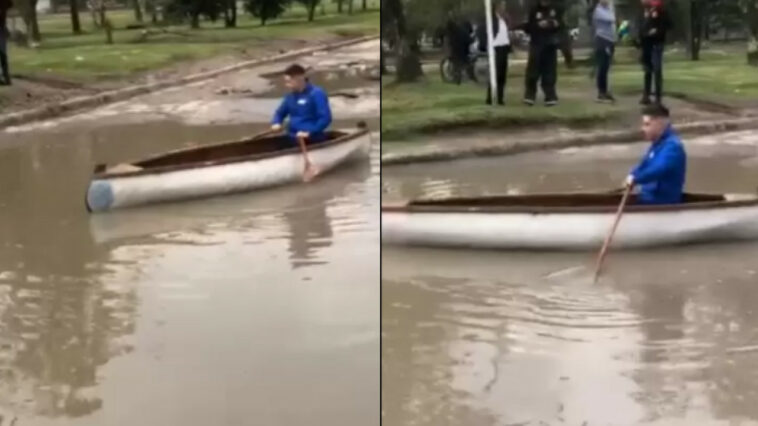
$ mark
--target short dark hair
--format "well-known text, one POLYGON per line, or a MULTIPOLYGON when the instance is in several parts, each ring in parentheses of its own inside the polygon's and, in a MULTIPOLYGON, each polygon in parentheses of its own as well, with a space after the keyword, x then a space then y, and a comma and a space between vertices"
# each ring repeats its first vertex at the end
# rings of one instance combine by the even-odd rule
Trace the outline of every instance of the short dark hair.
POLYGON ((647 106, 643 108, 642 113, 643 116, 648 116, 654 118, 670 118, 670 112, 668 108, 661 104, 656 103, 647 106))
POLYGON ((285 69, 284 74, 288 76, 298 76, 305 75, 306 71, 305 68, 298 64, 292 64, 285 69))

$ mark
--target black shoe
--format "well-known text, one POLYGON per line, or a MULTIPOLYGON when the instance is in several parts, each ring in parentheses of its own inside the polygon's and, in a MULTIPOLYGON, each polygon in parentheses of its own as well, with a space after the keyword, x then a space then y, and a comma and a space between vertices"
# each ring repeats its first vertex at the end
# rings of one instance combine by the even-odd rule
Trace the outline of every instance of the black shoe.
POLYGON ((615 98, 609 93, 605 93, 607 94, 599 94, 596 99, 596 102, 601 103, 615 103, 615 98))
POLYGON ((653 104, 648 96, 644 96, 640 102, 640 104, 645 106, 653 104))

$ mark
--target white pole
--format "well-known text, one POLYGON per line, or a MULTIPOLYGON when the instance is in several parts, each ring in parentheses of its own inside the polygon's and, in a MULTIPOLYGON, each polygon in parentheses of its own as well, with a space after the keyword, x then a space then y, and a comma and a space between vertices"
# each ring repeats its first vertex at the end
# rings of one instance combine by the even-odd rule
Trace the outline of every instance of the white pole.
POLYGON ((495 59, 495 52, 493 44, 494 35, 492 7, 492 0, 484 0, 485 4, 487 37, 488 40, 487 44, 489 63, 490 85, 491 90, 490 95, 491 95, 492 105, 496 105, 495 100, 497 91, 495 59))

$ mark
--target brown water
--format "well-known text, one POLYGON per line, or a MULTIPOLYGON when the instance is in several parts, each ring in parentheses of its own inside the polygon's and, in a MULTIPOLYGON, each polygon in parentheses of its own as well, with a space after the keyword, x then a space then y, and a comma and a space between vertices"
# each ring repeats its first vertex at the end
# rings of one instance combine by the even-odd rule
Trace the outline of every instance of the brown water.
POLYGON ((370 160, 326 175, 309 185, 296 185, 250 194, 144 208, 93 216, 86 213, 83 194, 95 162, 120 162, 167 149, 243 136, 258 130, 253 125, 192 127, 166 121, 129 125, 94 126, 73 121, 47 130, 0 134, 0 383, 0 425, 30 426, 35 425, 373 425, 378 424, 379 378, 379 288, 379 205, 378 142, 370 160))
MULTIPOLYGON (((589 276, 558 273, 571 268, 592 269, 594 253, 562 254, 396 248, 384 245, 382 256, 382 312, 383 422, 388 425, 749 425, 758 424, 758 257, 758 243, 610 253, 604 278, 595 286, 589 276)), ((623 147, 606 147, 468 161, 385 168, 383 180, 386 199, 432 196, 615 188, 645 146, 623 147)), ((753 192, 758 184, 758 135, 738 134, 690 141, 690 190, 729 192, 753 192)))

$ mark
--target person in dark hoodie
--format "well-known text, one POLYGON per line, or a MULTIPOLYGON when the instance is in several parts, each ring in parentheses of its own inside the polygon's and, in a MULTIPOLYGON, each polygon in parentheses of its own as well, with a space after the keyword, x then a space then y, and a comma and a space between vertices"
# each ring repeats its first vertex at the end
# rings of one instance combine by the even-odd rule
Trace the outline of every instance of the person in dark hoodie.
POLYGON ((471 42, 471 29, 468 23, 456 18, 452 10, 449 14, 445 29, 445 37, 447 41, 448 55, 453 66, 454 82, 459 85, 462 83, 463 72, 465 72, 471 80, 476 81, 473 65, 469 58, 471 42))
POLYGON ((641 49, 641 57, 644 70, 644 93, 640 104, 647 105, 651 104, 652 84, 655 83, 655 102, 661 104, 663 80, 663 53, 667 33, 672 29, 672 20, 664 8, 660 0, 642 0, 643 9, 639 24, 638 45, 641 49))
MULTIPOLYGON (((497 87, 495 91, 498 105, 504 105, 505 101, 504 97, 507 80, 508 66, 508 61, 511 50, 511 39, 509 30, 511 22, 506 9, 506 2, 503 0, 499 0, 495 6, 492 18, 493 40, 493 44, 495 56, 496 80, 497 87)), ((486 22, 484 19, 478 28, 479 51, 487 53, 488 45, 486 22)), ((492 88, 490 84, 487 91, 486 104, 493 104, 492 88)))
POLYGON ((2 81, 0 81, 0 85, 11 85, 11 79, 9 69, 7 44, 8 46, 9 32, 7 26, 7 12, 13 5, 12 0, 0 0, 0 71, 2 75, 2 81))
POLYGON ((626 186, 639 186, 640 190, 636 200, 638 204, 673 204, 680 203, 682 199, 687 167, 687 158, 684 146, 671 124, 669 110, 661 104, 652 104, 644 108, 642 115, 642 131, 646 139, 652 143, 640 162, 631 172, 625 182, 626 186))
POLYGON ((550 107, 558 104, 558 98, 556 89, 557 77, 557 52, 560 42, 560 35, 564 25, 563 20, 563 11, 552 4, 550 0, 538 0, 537 4, 530 10, 527 22, 521 27, 530 37, 530 44, 526 75, 526 84, 524 103, 531 106, 535 103, 537 87, 537 83, 540 82, 545 96, 545 104, 550 107))

